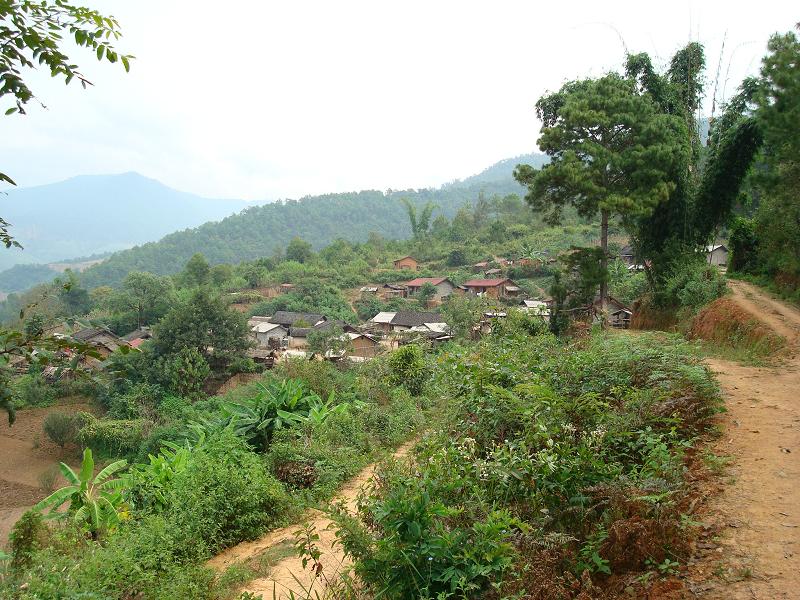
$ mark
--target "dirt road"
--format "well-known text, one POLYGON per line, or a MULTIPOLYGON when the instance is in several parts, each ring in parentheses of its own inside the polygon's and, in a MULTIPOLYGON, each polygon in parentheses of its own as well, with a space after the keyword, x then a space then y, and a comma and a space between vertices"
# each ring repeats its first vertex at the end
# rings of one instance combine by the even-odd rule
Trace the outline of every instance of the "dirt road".
POLYGON ((800 599, 800 355, 797 350, 800 339, 800 311, 770 297, 765 293, 746 283, 731 281, 733 300, 787 339, 790 355, 775 366, 760 368, 714 359, 708 361, 718 377, 724 392, 728 412, 723 421, 725 432, 715 448, 715 454, 732 456, 731 477, 723 492, 709 501, 708 517, 715 520, 722 533, 716 543, 692 569, 691 578, 695 581, 694 590, 702 598, 776 600, 800 599))
MULTIPOLYGON (((281 552, 286 556, 278 559, 270 568, 268 576, 253 580, 241 590, 272 599, 274 590, 276 599, 288 599, 291 592, 305 599, 308 591, 313 599, 315 591, 322 596, 325 579, 333 580, 347 563, 339 545, 334 545, 334 532, 328 529, 332 522, 326 515, 318 511, 310 511, 305 522, 274 531, 255 541, 242 543, 225 551, 206 564, 220 572, 233 564, 252 561, 270 553, 281 552), (303 524, 311 525, 320 538, 315 544, 322 552, 323 577, 314 578, 309 569, 303 569, 302 560, 290 548, 295 539, 295 532, 302 528, 303 524)), ((373 477, 377 464, 373 464, 364 469, 341 489, 334 502, 343 501, 348 511, 354 513, 359 492, 373 477)), ((404 459, 416 442, 409 442, 399 448, 393 455, 396 459, 404 459)))

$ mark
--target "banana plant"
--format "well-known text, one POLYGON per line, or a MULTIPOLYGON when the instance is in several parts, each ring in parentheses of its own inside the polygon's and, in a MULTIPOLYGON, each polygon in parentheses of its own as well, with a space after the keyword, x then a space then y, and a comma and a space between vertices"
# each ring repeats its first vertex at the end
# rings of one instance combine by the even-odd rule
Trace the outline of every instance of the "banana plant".
POLYGON ((57 490, 34 506, 34 510, 40 511, 49 507, 48 516, 56 517, 64 515, 57 510, 69 500, 70 505, 66 515, 70 515, 75 522, 86 527, 95 541, 104 532, 113 531, 120 522, 127 517, 127 508, 123 500, 121 492, 124 482, 121 478, 111 479, 112 475, 127 466, 127 461, 121 460, 111 463, 93 477, 94 463, 91 449, 87 448, 84 452, 80 472, 76 473, 65 463, 60 463, 60 469, 69 485, 57 490))
POLYGON ((344 402, 334 406, 335 398, 335 392, 331 391, 327 401, 323 402, 321 398, 316 397, 309 407, 308 411, 291 413, 282 410, 278 410, 278 416, 286 421, 314 427, 324 424, 330 416, 346 413, 350 407, 350 403, 344 402))
POLYGON ((268 385, 258 384, 259 392, 256 396, 242 402, 223 405, 223 411, 228 425, 232 426, 235 433, 245 438, 259 450, 267 450, 274 431, 294 424, 293 414, 307 414, 311 406, 320 399, 314 394, 308 392, 302 381, 289 379, 281 382, 268 385))
POLYGON ((122 476, 125 483, 126 493, 131 505, 140 510, 147 509, 159 512, 168 506, 167 491, 175 477, 186 469, 190 461, 192 450, 187 443, 182 446, 169 442, 165 442, 157 455, 148 454, 149 463, 135 464, 128 473, 122 476))

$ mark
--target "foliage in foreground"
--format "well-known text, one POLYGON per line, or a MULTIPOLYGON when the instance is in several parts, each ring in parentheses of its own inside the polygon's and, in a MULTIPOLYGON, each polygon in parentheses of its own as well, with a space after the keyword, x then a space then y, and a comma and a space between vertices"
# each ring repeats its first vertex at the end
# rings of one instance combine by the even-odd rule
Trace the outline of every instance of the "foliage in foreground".
POLYGON ((435 381, 440 393, 453 398, 445 427, 424 439, 411 466, 394 465, 383 472, 374 491, 361 499, 358 520, 338 511, 338 535, 370 593, 387 599, 508 597, 515 592, 537 597, 570 597, 585 570, 599 578, 607 573, 622 574, 685 558, 687 534, 679 516, 686 509, 685 453, 719 408, 718 386, 684 341, 660 336, 600 336, 564 347, 550 336, 511 335, 484 341, 475 349, 457 349, 437 364, 435 381))
MULTIPOLYGON (((112 403, 119 416, 146 415, 160 420, 156 427, 142 419, 101 419, 79 414, 82 424, 77 440, 102 449, 102 455, 144 456, 115 482, 92 480, 92 468, 86 465, 76 477, 87 493, 77 495, 77 502, 103 504, 106 491, 116 514, 101 511, 97 526, 81 518, 85 511, 75 502, 63 515, 42 527, 36 512, 20 521, 11 563, 0 565, 0 597, 29 599, 63 597, 168 599, 179 598, 216 599, 231 596, 226 577, 216 580, 212 571, 202 564, 217 552, 295 519, 303 509, 329 497, 346 481, 372 460, 380 449, 405 441, 422 420, 419 409, 424 399, 412 397, 404 387, 386 384, 387 359, 379 358, 366 365, 338 366, 328 362, 294 361, 278 366, 260 382, 235 389, 226 399, 212 398, 191 403, 159 393, 157 386, 138 384, 128 386, 127 400, 112 403), (263 406, 248 424, 245 409, 263 406)), ((45 505, 76 499, 74 488, 56 492, 45 505)))

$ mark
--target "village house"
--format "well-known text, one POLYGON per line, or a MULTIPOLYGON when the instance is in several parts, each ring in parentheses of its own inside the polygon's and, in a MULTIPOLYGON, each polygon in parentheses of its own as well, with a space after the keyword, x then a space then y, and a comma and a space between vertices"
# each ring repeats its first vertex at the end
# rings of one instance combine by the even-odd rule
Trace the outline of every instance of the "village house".
POLYGON ((706 256, 708 264, 716 266, 726 266, 728 258, 728 248, 723 244, 719 244, 715 245, 706 246, 706 256))
POLYGON ((332 321, 324 320, 310 327, 289 327, 288 348, 294 350, 305 350, 308 346, 308 337, 310 333, 326 331, 338 327, 345 333, 359 333, 354 327, 343 321, 337 320, 332 321))
POLYGON ((406 256, 399 259, 393 260, 393 265, 396 270, 418 270, 418 261, 410 256, 406 256))
POLYGON ((386 333, 392 332, 391 323, 397 313, 395 312, 378 312, 367 324, 371 329, 386 333))
POLYGON ((423 286, 428 283, 432 285, 436 290, 433 300, 440 300, 452 294, 455 287, 453 283, 446 278, 417 278, 404 284, 408 291, 408 295, 412 296, 420 292, 423 286))
POLYGON ((429 322, 421 325, 414 326, 408 329, 403 332, 404 339, 400 340, 399 344, 404 344, 422 341, 430 342, 435 344, 444 342, 452 339, 450 328, 447 323, 442 322, 438 323, 433 323, 429 322))
POLYGON ((438 328, 443 330, 446 326, 440 314, 435 312, 415 311, 398 311, 396 312, 381 312, 377 314, 368 322, 368 326, 376 330, 387 333, 406 331, 416 327, 425 327, 430 330, 438 328), (438 327, 439 323, 444 327, 438 327))
POLYGON ((364 359, 374 358, 381 352, 382 348, 378 339, 374 336, 365 333, 355 332, 349 332, 344 334, 349 339, 350 347, 346 352, 346 356, 351 357, 358 357, 364 359))
POLYGON ((629 266, 635 265, 637 263, 636 258, 634 254, 632 246, 626 245, 621 248, 619 256, 620 260, 624 263, 629 266))
MULTIPOLYGON (((630 308, 615 298, 609 295, 607 298, 608 323, 611 327, 628 329, 630 325, 631 319, 633 314, 630 308)), ((596 297, 593 304, 597 315, 601 310, 600 298, 596 297)))
POLYGON ((288 328, 278 323, 271 322, 271 317, 255 316, 248 319, 248 325, 252 337, 256 342, 259 348, 279 348, 284 345, 284 341, 288 335, 288 328))
POLYGON ((398 284, 385 284, 382 288, 382 295, 384 299, 401 298, 406 298, 408 295, 408 289, 404 285, 398 284))
POLYGON ((328 320, 323 315, 314 313, 305 313, 286 311, 277 311, 273 316, 269 318, 269 322, 278 324, 288 329, 296 325, 306 327, 312 327, 322 322, 328 320))
POLYGON ((487 278, 492 278, 493 276, 497 276, 502 274, 502 269, 498 268, 492 268, 494 269, 489 269, 484 272, 484 276, 487 278))
POLYGON ((474 273, 481 273, 491 266, 489 261, 482 261, 472 265, 472 269, 474 273))
POLYGON ((130 347, 135 348, 139 348, 143 342, 152 338, 152 333, 149 327, 144 326, 129 333, 121 338, 123 341, 127 342, 130 347))
POLYGON ((76 340, 92 347, 101 355, 103 359, 107 358, 120 347, 129 345, 127 342, 106 328, 100 327, 90 327, 77 331, 70 336, 76 340))
POLYGON ((521 293, 521 289, 511 280, 507 278, 499 278, 497 279, 477 279, 468 281, 463 284, 469 293, 483 297, 500 298, 505 298, 514 297, 521 293))
POLYGON ((526 313, 541 317, 546 320, 549 319, 551 309, 552 301, 549 302, 542 300, 524 299, 521 303, 520 309, 526 313))
POLYGON ((423 326, 435 323, 443 323, 442 316, 438 313, 434 312, 416 311, 397 311, 391 321, 391 331, 402 331, 410 329, 414 327, 423 326))

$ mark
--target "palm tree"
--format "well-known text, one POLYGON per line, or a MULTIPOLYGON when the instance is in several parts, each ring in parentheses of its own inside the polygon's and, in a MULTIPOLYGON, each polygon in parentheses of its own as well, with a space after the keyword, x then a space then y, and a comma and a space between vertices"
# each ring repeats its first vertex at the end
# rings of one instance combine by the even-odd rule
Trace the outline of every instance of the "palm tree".
POLYGON ((67 464, 60 462, 60 470, 70 485, 57 490, 34 506, 33 509, 39 511, 50 506, 50 516, 59 516, 58 509, 69 500, 70 504, 68 512, 76 523, 86 525, 93 539, 97 539, 101 532, 112 530, 118 525, 124 512, 124 505, 120 491, 124 483, 122 479, 109 479, 112 475, 126 466, 128 461, 122 460, 111 463, 93 477, 94 463, 91 449, 87 448, 84 452, 80 473, 76 474, 67 464))

